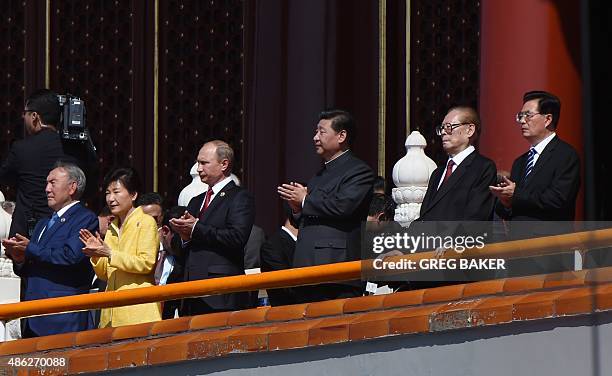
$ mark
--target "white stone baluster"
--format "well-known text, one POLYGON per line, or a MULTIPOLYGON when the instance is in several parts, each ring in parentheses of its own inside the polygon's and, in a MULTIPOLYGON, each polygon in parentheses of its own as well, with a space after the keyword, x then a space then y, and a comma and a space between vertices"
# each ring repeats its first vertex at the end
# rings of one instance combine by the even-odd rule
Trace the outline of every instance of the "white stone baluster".
POLYGON ((424 137, 417 131, 413 131, 406 140, 405 145, 407 154, 397 162, 393 169, 393 180, 396 187, 392 191, 392 196, 397 205, 395 212, 394 220, 399 223, 404 227, 408 227, 412 221, 418 218, 422 201, 426 192, 429 179, 431 174, 437 166, 433 160, 426 156, 424 149, 427 145, 424 137))

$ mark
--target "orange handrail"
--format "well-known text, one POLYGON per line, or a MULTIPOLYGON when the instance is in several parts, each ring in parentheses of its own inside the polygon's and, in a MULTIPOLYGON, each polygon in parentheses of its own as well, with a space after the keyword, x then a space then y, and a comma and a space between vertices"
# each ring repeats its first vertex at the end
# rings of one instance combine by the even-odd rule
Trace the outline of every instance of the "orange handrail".
MULTIPOLYGON (((7 320, 38 315, 139 304, 192 297, 262 289, 308 285, 327 282, 333 282, 360 279, 363 264, 365 260, 291 269, 251 275, 244 275, 186 282, 126 290, 52 298, 0 305, 0 320, 7 320)), ((444 258, 473 257, 519 257, 568 252, 578 249, 583 250, 612 245, 612 229, 606 229, 525 240, 512 241, 485 245, 485 248, 466 250, 462 255, 447 251, 444 258)), ((432 251, 401 256, 401 258, 417 261, 421 259, 435 257, 432 251)))

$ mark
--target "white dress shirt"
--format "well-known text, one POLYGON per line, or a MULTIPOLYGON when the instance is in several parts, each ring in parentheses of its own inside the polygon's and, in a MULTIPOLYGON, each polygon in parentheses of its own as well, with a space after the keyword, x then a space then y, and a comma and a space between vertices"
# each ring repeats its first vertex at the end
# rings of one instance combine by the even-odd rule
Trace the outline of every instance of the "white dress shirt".
MULTIPOLYGON (((447 162, 446 166, 448 166, 448 161, 453 160, 454 164, 452 168, 452 173, 453 173, 463 160, 468 157, 471 153, 475 151, 475 149, 473 145, 471 145, 453 157, 449 157, 449 160, 448 159, 447 162)), ((446 172, 444 171, 440 179, 438 184, 437 189, 439 189, 444 179, 446 172)))

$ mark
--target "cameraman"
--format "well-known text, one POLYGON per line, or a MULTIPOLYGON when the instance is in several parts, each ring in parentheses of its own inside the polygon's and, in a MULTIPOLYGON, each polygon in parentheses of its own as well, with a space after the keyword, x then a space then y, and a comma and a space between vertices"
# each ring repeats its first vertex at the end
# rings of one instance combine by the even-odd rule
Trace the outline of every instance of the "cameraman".
POLYGON ((10 230, 9 237, 14 237, 16 232, 29 238, 35 225, 40 218, 52 215, 52 210, 48 207, 45 189, 47 176, 57 161, 64 158, 62 143, 56 127, 60 120, 60 107, 57 94, 47 89, 42 89, 33 93, 26 100, 22 115, 27 138, 13 143, 7 156, 0 167, 0 181, 4 184, 11 183, 16 187, 17 193, 16 204, 10 230))

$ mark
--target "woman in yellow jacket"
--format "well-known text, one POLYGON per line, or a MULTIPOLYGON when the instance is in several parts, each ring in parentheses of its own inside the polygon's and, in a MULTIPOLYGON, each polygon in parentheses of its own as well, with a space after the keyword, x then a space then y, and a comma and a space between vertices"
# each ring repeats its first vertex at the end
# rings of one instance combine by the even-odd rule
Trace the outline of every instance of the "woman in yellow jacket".
MULTIPOLYGON (((83 252, 88 255, 98 278, 107 281, 106 291, 113 291, 152 286, 154 270, 159 246, 159 240, 156 222, 153 217, 143 213, 142 208, 134 208, 133 202, 138 197, 139 183, 136 172, 130 168, 120 168, 113 171, 105 177, 103 186, 106 187, 106 202, 112 214, 116 217, 108 229, 103 241, 98 234, 94 235, 87 230, 81 230, 81 239, 85 245, 83 252)), ((112 326, 113 327, 161 320, 160 303, 146 303, 135 305, 101 309, 100 328, 112 326)))

